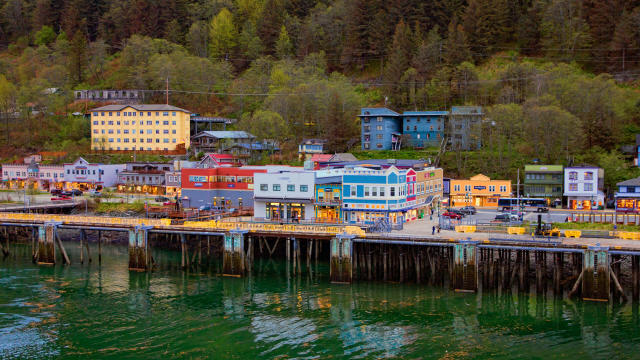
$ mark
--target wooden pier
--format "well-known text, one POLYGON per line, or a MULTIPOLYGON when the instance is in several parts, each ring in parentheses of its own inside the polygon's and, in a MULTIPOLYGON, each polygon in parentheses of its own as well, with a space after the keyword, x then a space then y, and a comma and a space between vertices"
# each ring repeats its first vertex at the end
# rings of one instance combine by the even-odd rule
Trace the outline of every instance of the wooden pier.
MULTIPOLYGON (((474 238, 444 238, 436 236, 405 236, 390 234, 366 234, 358 228, 343 226, 216 222, 212 221, 172 224, 170 220, 139 219, 2 213, 0 219, 1 251, 6 254, 9 250, 8 242, 20 236, 31 240, 33 261, 42 265, 52 265, 60 260, 67 264, 77 259, 69 259, 60 238, 61 230, 65 233, 76 232, 81 243, 88 244, 88 233, 98 235, 98 263, 101 259, 102 235, 109 232, 123 232, 128 235, 129 269, 133 271, 152 271, 156 264, 151 252, 152 247, 170 244, 181 251, 181 268, 198 267, 214 258, 222 262, 221 275, 240 277, 252 272, 256 258, 286 260, 288 276, 300 276, 313 272, 311 264, 319 259, 330 262, 330 281, 347 284, 356 281, 407 282, 445 286, 459 292, 519 290, 570 297, 578 296, 586 300, 603 301, 638 301, 640 293, 640 241, 616 239, 592 239, 536 238, 521 236, 497 238, 476 234, 474 238)), ((91 255, 86 244, 86 256, 91 262, 91 255)))

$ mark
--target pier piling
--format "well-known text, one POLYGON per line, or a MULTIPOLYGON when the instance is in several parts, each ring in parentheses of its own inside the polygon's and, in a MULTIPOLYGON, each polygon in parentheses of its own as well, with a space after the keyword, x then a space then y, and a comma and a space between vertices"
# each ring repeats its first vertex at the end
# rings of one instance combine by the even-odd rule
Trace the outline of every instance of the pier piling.
POLYGON ((224 234, 223 251, 223 275, 230 276, 243 276, 245 271, 244 237, 247 231, 239 230, 232 230, 224 234))
POLYGON ((56 260, 55 245, 56 237, 56 233, 57 227, 60 223, 52 222, 48 222, 41 226, 38 227, 38 235, 37 258, 37 263, 51 265, 55 264, 56 260))
POLYGON ((338 283, 352 283, 352 262, 353 246, 352 242, 355 237, 356 236, 344 234, 338 234, 335 238, 331 239, 331 249, 330 274, 331 282, 338 283))
POLYGON ((608 247, 594 246, 590 246, 584 251, 583 260, 582 293, 583 300, 602 301, 609 301, 610 291, 610 265, 609 260, 608 247))
POLYGON ((148 239, 148 230, 152 228, 151 226, 136 226, 135 228, 129 231, 129 269, 136 271, 147 271, 150 267, 150 259, 148 239))
POLYGON ((454 290, 458 292, 476 292, 478 287, 478 264, 477 241, 462 241, 459 243, 454 245, 453 254, 453 261, 452 284, 454 290))

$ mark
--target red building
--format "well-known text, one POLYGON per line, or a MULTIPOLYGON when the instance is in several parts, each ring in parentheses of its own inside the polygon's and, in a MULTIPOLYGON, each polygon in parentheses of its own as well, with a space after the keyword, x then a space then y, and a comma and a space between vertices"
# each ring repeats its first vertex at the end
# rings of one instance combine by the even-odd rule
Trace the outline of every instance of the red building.
POLYGON ((254 174, 280 170, 290 168, 285 166, 246 166, 244 167, 187 168, 183 168, 181 172, 182 200, 183 207, 188 208, 198 208, 202 206, 218 207, 223 206, 230 208, 253 207, 254 174))

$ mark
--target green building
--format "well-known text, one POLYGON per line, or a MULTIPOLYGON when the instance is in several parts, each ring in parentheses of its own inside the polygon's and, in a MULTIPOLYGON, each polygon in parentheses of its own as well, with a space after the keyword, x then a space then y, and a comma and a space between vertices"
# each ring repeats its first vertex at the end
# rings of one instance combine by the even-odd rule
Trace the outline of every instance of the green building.
POLYGON ((561 200, 563 196, 563 165, 525 165, 524 195, 525 197, 544 198, 548 199, 550 203, 554 203, 557 200, 561 200))

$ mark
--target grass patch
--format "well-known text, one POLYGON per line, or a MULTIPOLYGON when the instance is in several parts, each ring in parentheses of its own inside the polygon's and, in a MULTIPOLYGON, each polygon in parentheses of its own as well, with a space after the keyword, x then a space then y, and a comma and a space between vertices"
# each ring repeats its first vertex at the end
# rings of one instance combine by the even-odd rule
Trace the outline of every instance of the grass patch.
MULTIPOLYGON (((597 230, 614 231, 613 224, 593 223, 580 223, 573 222, 569 223, 554 223, 553 225, 559 229, 582 230, 597 230)), ((617 231, 640 231, 640 226, 632 225, 625 225, 617 224, 617 231)))
POLYGON ((144 206, 144 202, 137 201, 132 203, 107 202, 101 202, 96 205, 95 212, 98 213, 124 212, 132 212, 130 211, 141 213, 145 212, 144 206))

